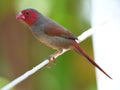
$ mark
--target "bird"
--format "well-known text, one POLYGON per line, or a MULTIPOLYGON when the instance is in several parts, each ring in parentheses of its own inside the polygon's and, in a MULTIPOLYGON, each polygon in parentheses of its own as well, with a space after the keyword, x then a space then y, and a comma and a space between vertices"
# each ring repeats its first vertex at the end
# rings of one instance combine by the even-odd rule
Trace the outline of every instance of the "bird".
POLYGON ((57 55, 63 52, 64 49, 68 49, 73 50, 79 54, 84 56, 86 59, 87 60, 97 68, 109 78, 112 79, 112 77, 107 74, 91 57, 81 48, 77 42, 78 38, 74 35, 66 28, 56 22, 48 17, 47 17, 41 13, 36 10, 31 8, 27 8, 27 9, 22 10, 17 14, 16 19, 19 20, 20 20, 26 24, 27 24, 27 25, 30 29, 34 36, 42 43, 56 50, 56 52, 48 57, 49 61, 51 61, 55 59, 55 55, 57 55))

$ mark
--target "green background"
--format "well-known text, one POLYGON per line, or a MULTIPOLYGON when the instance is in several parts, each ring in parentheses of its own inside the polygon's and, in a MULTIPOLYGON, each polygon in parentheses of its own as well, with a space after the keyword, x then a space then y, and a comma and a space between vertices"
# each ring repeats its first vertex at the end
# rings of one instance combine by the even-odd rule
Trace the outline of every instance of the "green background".
MULTIPOLYGON (((90 2, 89 0, 1 0, 0 3, 0 87, 1 87, 16 78, 35 66, 51 54, 55 52, 56 51, 42 44, 37 40, 35 39, 27 26, 19 21, 17 21, 15 17, 20 10, 28 8, 34 8, 36 9, 45 15, 51 18, 60 24, 67 28, 77 36, 81 34, 83 32, 90 28, 89 22, 90 12, 89 14, 90 4, 89 6, 90 2)), ((45 67, 38 71, 27 79, 15 87, 14 86, 13 90, 96 90, 96 84, 95 71, 93 66, 88 62, 87 62, 85 58, 77 54, 74 51, 70 51, 65 53, 58 58, 57 57, 57 61, 55 65, 51 65, 50 68, 45 67)), ((93 58, 92 42, 91 38, 89 38, 80 44, 83 49, 93 58)))

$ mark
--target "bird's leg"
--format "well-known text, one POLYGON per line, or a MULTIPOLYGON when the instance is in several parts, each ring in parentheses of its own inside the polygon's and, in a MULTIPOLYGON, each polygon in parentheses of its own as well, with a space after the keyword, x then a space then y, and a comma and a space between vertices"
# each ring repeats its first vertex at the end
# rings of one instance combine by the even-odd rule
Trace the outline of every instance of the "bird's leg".
POLYGON ((48 57, 48 59, 50 62, 54 62, 55 63, 56 62, 55 57, 56 56, 62 53, 63 49, 58 49, 57 51, 48 57))
POLYGON ((49 63, 50 64, 45 65, 50 68, 51 64, 55 64, 56 62, 55 56, 57 56, 57 55, 62 53, 63 49, 58 49, 57 51, 48 57, 49 63))

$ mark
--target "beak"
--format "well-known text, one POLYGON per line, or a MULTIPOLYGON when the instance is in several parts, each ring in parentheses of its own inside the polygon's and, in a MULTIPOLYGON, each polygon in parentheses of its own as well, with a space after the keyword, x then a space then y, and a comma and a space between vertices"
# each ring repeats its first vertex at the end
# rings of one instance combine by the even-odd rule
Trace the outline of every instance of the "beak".
POLYGON ((25 18, 25 16, 20 12, 16 17, 17 20, 21 20, 20 19, 24 20, 25 18))

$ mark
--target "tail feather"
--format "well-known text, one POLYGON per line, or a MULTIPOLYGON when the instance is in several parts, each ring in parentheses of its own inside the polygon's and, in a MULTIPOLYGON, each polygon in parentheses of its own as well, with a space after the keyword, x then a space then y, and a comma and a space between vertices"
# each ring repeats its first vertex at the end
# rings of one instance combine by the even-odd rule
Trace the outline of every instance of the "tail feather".
POLYGON ((73 46, 74 51, 75 51, 79 54, 81 54, 92 64, 96 67, 108 77, 111 79, 112 79, 100 66, 90 57, 89 57, 85 51, 81 48, 77 42, 73 42, 73 44, 74 48, 73 46))

